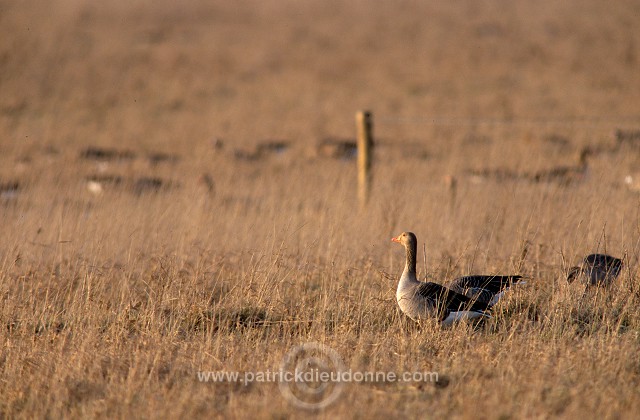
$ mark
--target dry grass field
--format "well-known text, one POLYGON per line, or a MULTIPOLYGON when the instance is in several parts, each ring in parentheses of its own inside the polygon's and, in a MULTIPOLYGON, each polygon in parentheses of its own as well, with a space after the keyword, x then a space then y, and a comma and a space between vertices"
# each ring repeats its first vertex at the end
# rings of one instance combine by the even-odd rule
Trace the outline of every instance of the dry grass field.
POLYGON ((586 418, 633 418, 640 412, 640 100, 640 5, 636 1, 445 2, 337 0, 185 1, 0 0, 0 338, 0 417, 68 417, 150 418, 231 417, 287 418, 313 414, 323 417, 586 418), (493 317, 478 325, 463 323, 446 330, 428 323, 417 326, 397 310, 395 288, 404 264, 404 251, 389 239, 406 229, 418 234, 418 276, 440 282, 468 273, 521 273, 530 279, 494 307, 493 317), (438 372, 438 383, 346 383, 336 401, 324 409, 303 410, 284 398, 278 383, 203 383, 198 371, 273 372, 293 347, 314 341, 330 347, 353 371, 438 372), (355 141, 354 114, 361 108, 374 112, 375 149, 371 198, 366 209, 358 210, 354 153, 326 143, 355 141), (623 257, 626 265, 614 288, 582 296, 583 288, 563 280, 568 267, 596 250, 623 257), (587 151, 587 166, 580 166, 576 156, 587 151))

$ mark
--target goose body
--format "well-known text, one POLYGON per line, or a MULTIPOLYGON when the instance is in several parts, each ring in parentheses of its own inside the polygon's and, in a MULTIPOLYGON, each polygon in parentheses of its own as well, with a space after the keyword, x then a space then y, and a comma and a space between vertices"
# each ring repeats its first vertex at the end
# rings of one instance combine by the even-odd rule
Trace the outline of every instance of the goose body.
POLYGON ((494 276, 490 275, 473 275, 456 278, 446 286, 456 292, 464 295, 479 302, 487 303, 494 305, 511 286, 525 283, 520 275, 509 275, 505 276, 499 275, 494 276))
POLYGON ((623 264, 621 259, 605 254, 591 254, 584 258, 580 265, 570 269, 566 280, 570 283, 577 279, 582 283, 588 286, 607 286, 618 276, 622 268, 623 264))
POLYGON ((401 311, 415 321, 437 318, 444 325, 448 325, 458 320, 482 317, 490 317, 489 312, 491 305, 487 302, 481 302, 456 292, 436 283, 419 281, 416 276, 416 262, 417 240, 415 234, 408 232, 404 232, 391 240, 404 245, 406 252, 406 264, 399 281, 396 293, 396 299, 401 311))

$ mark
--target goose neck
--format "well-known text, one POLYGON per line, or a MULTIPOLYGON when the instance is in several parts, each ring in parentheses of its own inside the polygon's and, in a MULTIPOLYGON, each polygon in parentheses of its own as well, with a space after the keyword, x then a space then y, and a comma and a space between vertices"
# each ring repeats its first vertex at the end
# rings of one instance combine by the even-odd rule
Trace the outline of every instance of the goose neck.
POLYGON ((406 246, 406 262, 404 272, 403 273, 413 275, 414 278, 416 274, 416 245, 411 243, 406 246))

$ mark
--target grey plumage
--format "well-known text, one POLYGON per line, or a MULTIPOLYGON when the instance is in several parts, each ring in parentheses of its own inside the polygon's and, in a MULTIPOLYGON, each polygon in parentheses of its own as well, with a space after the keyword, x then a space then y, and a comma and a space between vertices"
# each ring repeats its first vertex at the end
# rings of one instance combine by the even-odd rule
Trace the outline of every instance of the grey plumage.
POLYGON ((607 286, 618 276, 622 268, 623 264, 621 259, 605 254, 591 254, 584 258, 580 265, 570 268, 567 276, 567 280, 570 284, 577 279, 582 283, 588 286, 607 286))
POLYGON ((498 275, 494 276, 490 275, 472 275, 457 278, 447 284, 447 287, 456 292, 464 295, 479 302, 495 304, 504 291, 508 290, 512 285, 519 284, 523 284, 522 276, 518 275, 506 275, 508 276, 498 275))

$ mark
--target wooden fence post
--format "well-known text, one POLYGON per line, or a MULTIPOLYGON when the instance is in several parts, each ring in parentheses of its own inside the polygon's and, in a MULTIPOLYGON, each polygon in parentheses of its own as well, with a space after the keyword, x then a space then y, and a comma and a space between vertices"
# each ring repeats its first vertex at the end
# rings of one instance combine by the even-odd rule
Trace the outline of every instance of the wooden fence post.
POLYGON ((370 111, 358 111, 356 115, 357 137, 357 154, 358 176, 358 197, 361 209, 365 207, 368 201, 371 181, 371 157, 373 145, 372 126, 372 116, 370 111))

